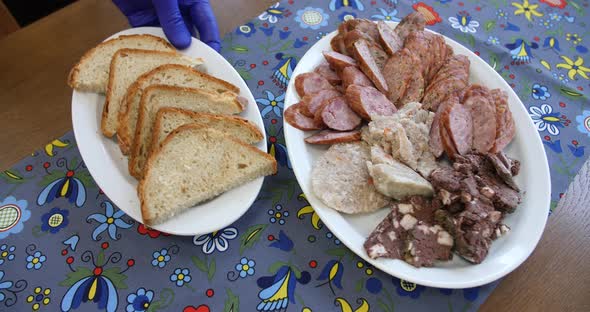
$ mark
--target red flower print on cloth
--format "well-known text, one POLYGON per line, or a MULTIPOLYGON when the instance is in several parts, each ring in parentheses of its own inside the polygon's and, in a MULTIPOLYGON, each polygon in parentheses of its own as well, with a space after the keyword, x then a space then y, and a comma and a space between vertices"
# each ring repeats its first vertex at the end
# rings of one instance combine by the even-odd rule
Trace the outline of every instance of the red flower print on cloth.
POLYGON ((434 25, 438 23, 442 22, 442 20, 439 15, 432 7, 428 5, 423 2, 418 2, 420 3, 417 3, 412 6, 415 11, 420 12, 425 18, 427 26, 428 25, 434 25))
POLYGON ((145 226, 144 224, 139 224, 137 230, 138 233, 142 235, 148 235, 152 238, 156 238, 160 236, 161 235, 165 236, 169 236, 170 234, 158 231, 145 226))
POLYGON ((541 3, 544 3, 552 7, 556 7, 560 9, 564 9, 567 4, 568 3, 564 0, 540 0, 541 3))

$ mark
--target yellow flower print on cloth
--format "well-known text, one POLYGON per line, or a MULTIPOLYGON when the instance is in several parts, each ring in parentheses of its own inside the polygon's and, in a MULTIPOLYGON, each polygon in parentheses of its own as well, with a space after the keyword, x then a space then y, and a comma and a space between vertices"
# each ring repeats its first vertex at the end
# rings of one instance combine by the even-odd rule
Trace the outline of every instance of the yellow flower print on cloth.
POLYGON ((568 70, 568 78, 574 80, 576 75, 579 75, 586 79, 590 79, 587 74, 590 72, 590 68, 583 66, 584 62, 582 58, 578 56, 576 60, 574 61, 568 57, 562 55, 561 57, 566 63, 560 63, 555 66, 558 68, 563 68, 568 70))
POLYGON ((524 0, 522 4, 521 4, 517 2, 512 2, 512 6, 516 7, 517 9, 514 13, 514 15, 518 15, 523 14, 530 21, 532 21, 532 15, 539 17, 543 16, 544 14, 539 12, 536 10, 539 6, 539 4, 529 4, 529 0, 524 0))
POLYGON ((49 297, 51 290, 50 288, 43 289, 40 287, 36 287, 31 295, 28 296, 26 300, 28 303, 32 304, 32 310, 34 311, 38 311, 41 307, 43 305, 48 305, 51 301, 49 297))

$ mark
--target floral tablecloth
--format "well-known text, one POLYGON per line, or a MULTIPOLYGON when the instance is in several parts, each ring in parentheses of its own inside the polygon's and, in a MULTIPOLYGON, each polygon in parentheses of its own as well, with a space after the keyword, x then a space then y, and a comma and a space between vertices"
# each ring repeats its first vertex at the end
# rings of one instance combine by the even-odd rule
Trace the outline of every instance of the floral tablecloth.
POLYGON ((311 1, 287 0, 276 4, 251 21, 225 36, 222 53, 239 72, 251 89, 265 121, 269 151, 279 161, 279 174, 267 178, 259 197, 247 214, 231 226, 215 233, 194 237, 176 237, 150 229, 132 220, 110 202, 96 185, 82 162, 72 133, 51 142, 13 167, 0 172, 0 310, 85 311, 257 311, 419 311, 457 311, 476 310, 498 283, 475 288, 458 290, 428 288, 386 275, 354 255, 325 227, 306 201, 293 175, 283 137, 282 112, 286 86, 298 61, 308 48, 346 19, 358 17, 395 21, 415 10, 426 15, 429 27, 464 44, 485 60, 509 82, 524 103, 543 141, 550 164, 552 183, 552 209, 586 158, 585 147, 590 145, 589 68, 588 61, 589 29, 586 25, 588 0, 519 0, 406 2, 391 0, 349 0, 311 1))

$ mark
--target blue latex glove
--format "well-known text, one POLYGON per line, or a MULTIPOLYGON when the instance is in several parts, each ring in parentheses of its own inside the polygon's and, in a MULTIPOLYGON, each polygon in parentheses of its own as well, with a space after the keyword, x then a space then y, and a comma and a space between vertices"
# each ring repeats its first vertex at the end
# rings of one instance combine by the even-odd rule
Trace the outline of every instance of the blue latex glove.
POLYGON ((195 27, 199 34, 200 40, 208 45, 217 51, 220 51, 220 38, 217 23, 212 9, 209 0, 112 0, 128 19, 129 23, 134 27, 143 26, 154 26, 161 25, 165 34, 172 44, 179 49, 183 49, 189 46, 191 42, 191 35, 196 36, 195 27))

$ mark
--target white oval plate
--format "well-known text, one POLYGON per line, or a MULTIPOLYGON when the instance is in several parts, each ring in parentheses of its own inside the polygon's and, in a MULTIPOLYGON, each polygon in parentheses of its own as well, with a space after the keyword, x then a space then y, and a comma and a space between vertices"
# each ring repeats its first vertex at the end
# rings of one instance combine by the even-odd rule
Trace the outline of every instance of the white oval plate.
MULTIPOLYGON (((455 53, 468 56, 471 62, 470 71, 470 82, 482 84, 490 88, 500 88, 508 92, 510 108, 516 123, 516 135, 514 140, 505 151, 508 155, 521 161, 521 170, 515 181, 523 190, 523 200, 515 213, 507 215, 504 222, 513 229, 509 234, 494 241, 487 257, 481 264, 473 265, 455 255, 452 261, 437 263, 436 267, 418 269, 400 260, 384 259, 373 260, 368 257, 363 247, 366 238, 387 213, 387 208, 371 214, 351 215, 342 214, 326 206, 313 193, 311 187, 311 170, 315 161, 326 151, 327 147, 306 144, 303 139, 313 133, 296 129, 284 121, 284 131, 289 155, 296 177, 309 202, 329 229, 353 252, 384 272, 402 279, 426 286, 449 288, 463 288, 479 286, 491 282, 504 276, 521 264, 532 252, 541 237, 548 215, 550 200, 550 179, 546 156, 539 136, 524 106, 512 89, 489 65, 466 48, 454 41, 445 37, 446 42, 453 48, 455 53)), ((337 32, 332 32, 314 45, 310 49, 298 63, 288 87, 285 100, 285 109, 299 101, 294 85, 295 77, 300 74, 311 71, 323 61, 322 51, 331 49, 329 42, 337 32)))
MULTIPOLYGON (((72 118, 75 137, 82 157, 89 171, 98 185, 114 204, 135 220, 142 222, 139 199, 136 190, 138 181, 128 174, 127 159, 120 151, 116 141, 103 136, 100 130, 100 123, 105 97, 98 94, 73 91, 72 100, 72 118)), ((225 193, 214 199, 192 208, 163 223, 153 226, 157 230, 177 235, 193 235, 209 233, 230 225, 245 213, 255 200, 261 188, 264 178, 259 178, 225 193)), ((199 57, 203 58, 208 73, 216 77, 227 81, 239 87, 241 91, 240 95, 248 100, 248 104, 240 116, 254 122, 263 133, 264 139, 255 146, 265 152, 267 151, 264 124, 254 98, 248 87, 236 71, 220 54, 201 42, 193 38, 191 46, 179 52, 191 57, 199 57)), ((161 28, 151 27, 141 27, 126 30, 113 35, 109 39, 120 35, 137 34, 149 34, 165 38, 161 28)))

